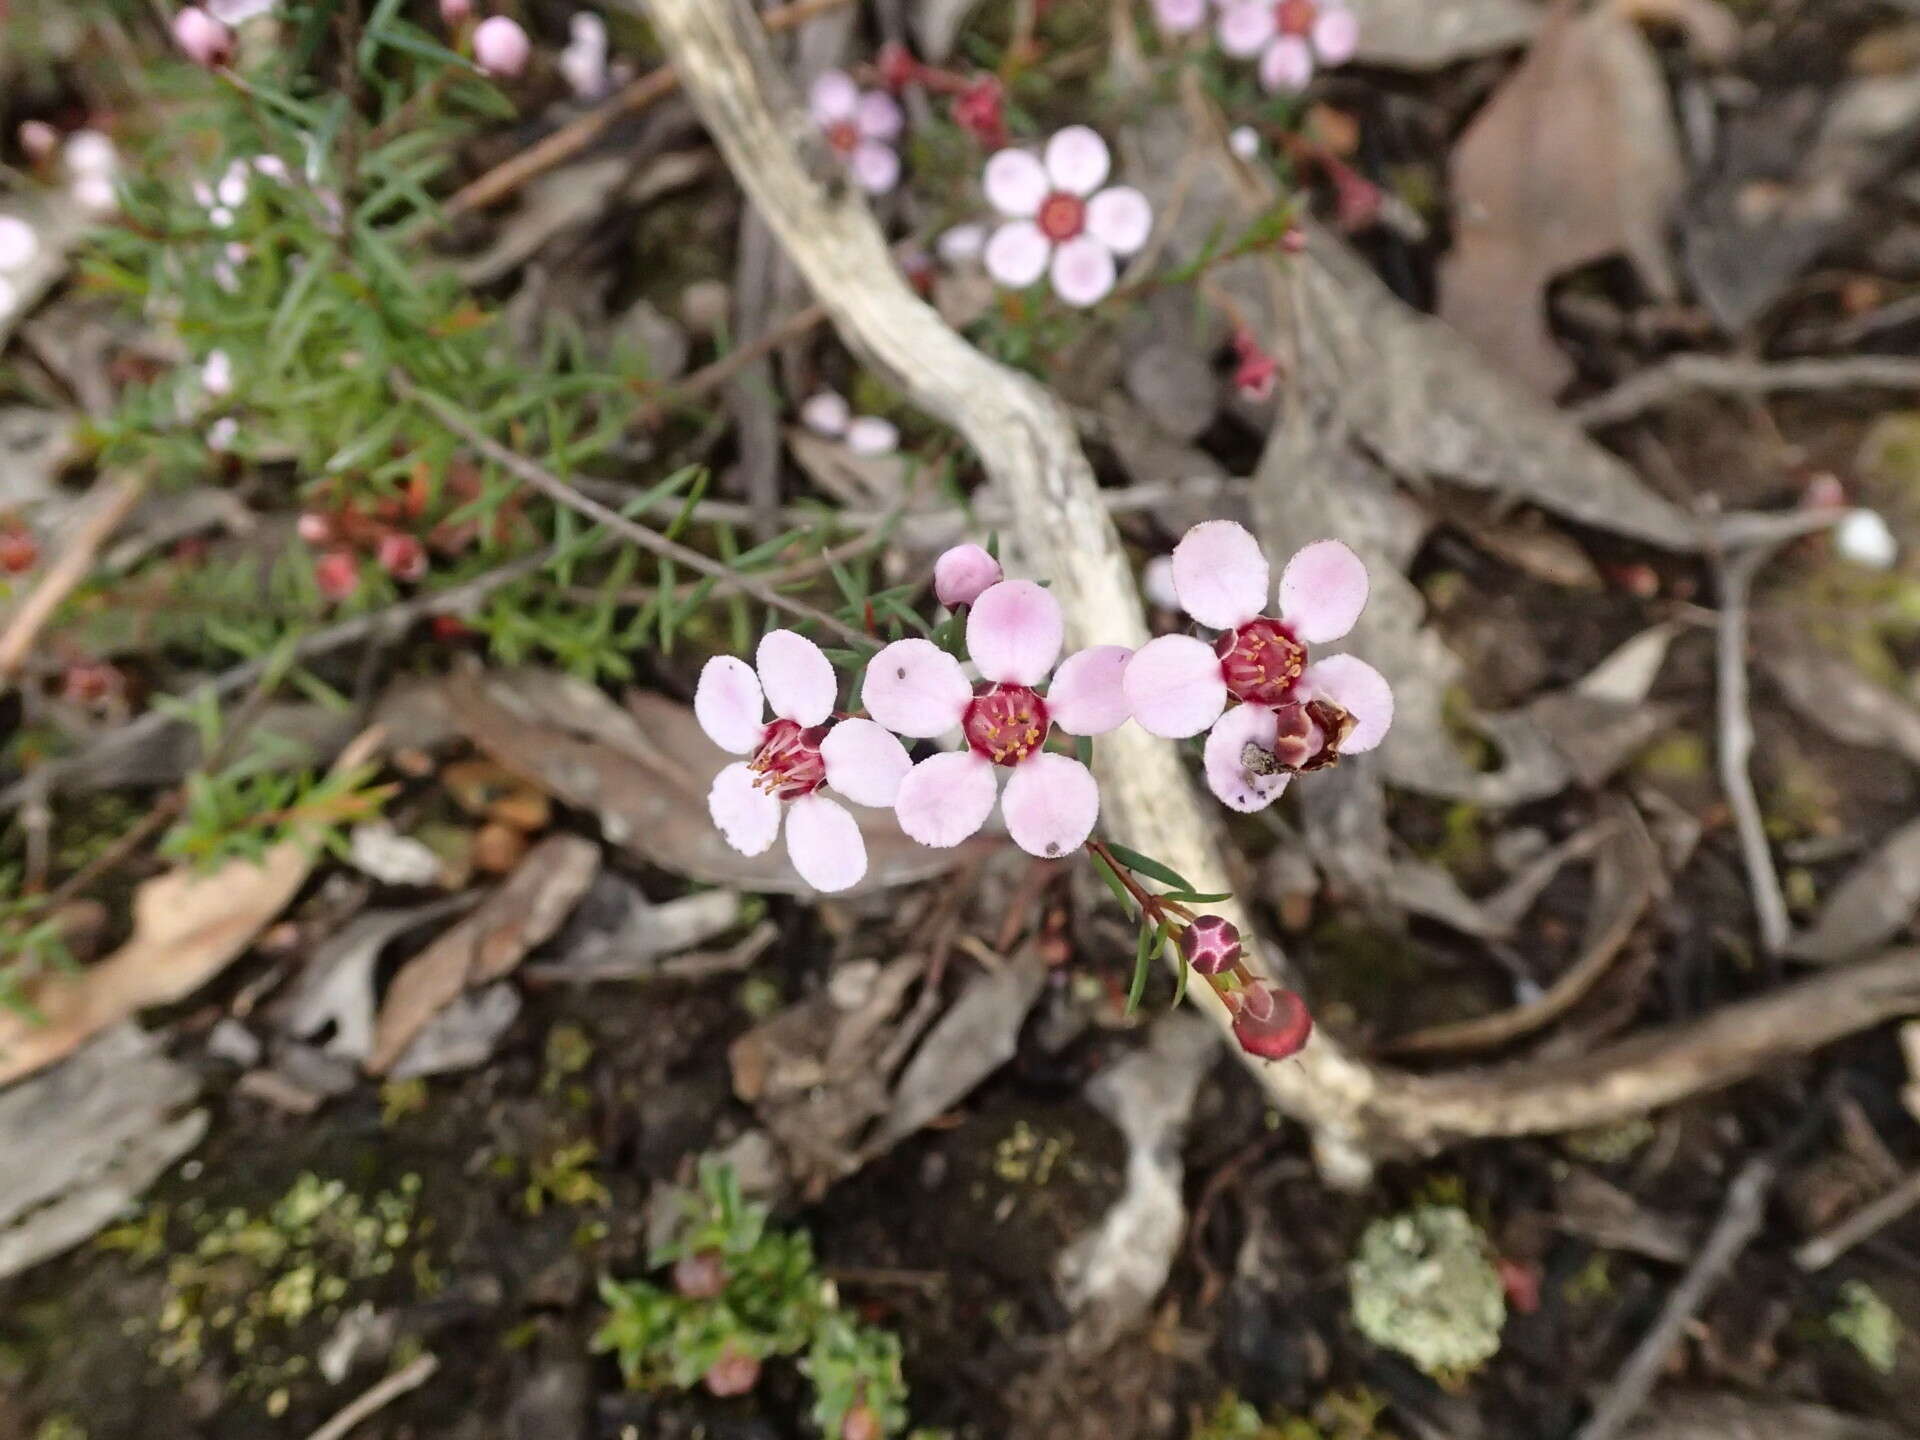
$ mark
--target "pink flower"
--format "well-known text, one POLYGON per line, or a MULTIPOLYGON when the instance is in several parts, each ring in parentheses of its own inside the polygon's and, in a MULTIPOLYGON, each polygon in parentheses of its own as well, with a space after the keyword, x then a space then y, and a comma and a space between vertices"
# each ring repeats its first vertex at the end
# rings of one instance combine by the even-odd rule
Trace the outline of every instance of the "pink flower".
POLYGON ((399 532, 390 532, 380 537, 377 547, 377 559, 382 568, 395 579, 408 582, 418 581, 426 575, 428 568, 428 558, 422 542, 414 536, 399 532))
POLYGON ((1265 401, 1273 393, 1278 367, 1272 356, 1263 349, 1250 330, 1242 326, 1235 329, 1232 342, 1237 357, 1234 384, 1242 397, 1253 402, 1265 401))
POLYGON ((891 455, 898 450, 899 434, 897 427, 883 418, 870 416, 856 416, 850 420, 842 437, 849 451, 856 455, 871 457, 891 455))
POLYGON ((210 68, 226 64, 232 55, 233 37, 229 28, 200 6, 187 6, 175 15, 172 25, 174 39, 183 53, 195 64, 210 68))
POLYGON ((1152 0, 1152 6, 1158 26, 1163 33, 1171 35, 1191 33, 1204 23, 1209 7, 1208 0, 1152 0))
POLYGON ((871 457, 890 455, 898 449, 899 435, 898 428, 884 418, 853 415, 848 401, 836 392, 824 389, 811 397, 800 406, 800 419, 807 428, 824 437, 841 440, 853 454, 871 457))
POLYGON ((858 824, 844 807, 819 792, 826 784, 857 804, 876 807, 892 806, 911 762, 899 739, 870 719, 846 719, 830 724, 838 687, 832 665, 814 643, 790 630, 772 630, 761 639, 756 656, 757 670, 735 656, 717 656, 704 667, 695 693, 695 713, 707 735, 728 752, 749 757, 720 771, 709 792, 709 812, 727 842, 744 855, 761 855, 773 845, 785 816, 789 857, 801 877, 820 892, 844 891, 865 876, 867 857, 858 824), (761 717, 769 704, 776 718, 768 724, 761 717))
POLYGON ((1008 219, 992 235, 983 253, 985 268, 996 281, 1011 288, 1026 288, 1048 273, 1055 293, 1069 306, 1092 306, 1112 291, 1117 275, 1116 259, 1136 252, 1145 244, 1152 227, 1151 205, 1140 191, 1123 185, 1101 189, 1111 169, 1107 144, 1088 126, 1070 126, 1056 133, 1045 147, 1044 162, 1025 151, 1006 149, 991 156, 985 168, 982 184, 989 202, 1008 219))
POLYGON ((981 594, 1004 578, 1000 563, 984 547, 968 543, 949 548, 936 559, 933 574, 935 593, 940 603, 951 610, 973 603, 981 594))
POLYGON ((905 121, 898 103, 883 91, 860 91, 853 79, 843 71, 829 69, 813 83, 808 104, 813 119, 854 180, 866 192, 877 195, 892 191, 900 177, 901 163, 893 144, 900 135, 905 121))
POLYGON ((606 25, 597 14, 581 10, 570 17, 569 26, 570 39, 558 58, 558 67, 577 97, 586 100, 596 99, 605 93, 609 86, 608 69, 609 40, 606 25))
POLYGON ((982 828, 996 804, 996 765, 1012 769, 1001 804, 1009 833, 1020 847, 1041 858, 1062 857, 1084 844, 1098 817, 1098 790, 1092 773, 1079 760, 1044 749, 1051 727, 1080 736, 1104 734, 1125 721, 1128 707, 1119 681, 1130 654, 1123 646, 1093 647, 1069 657, 1054 671, 1065 633, 1060 605, 1046 589, 1028 580, 993 584, 974 599, 967 621, 967 647, 983 681, 971 684, 957 659, 925 639, 906 639, 887 646, 869 663, 863 686, 863 703, 877 722, 900 735, 930 739, 960 728, 966 747, 919 761, 900 784, 895 811, 906 834, 923 844, 944 849, 960 843, 982 828), (1054 675, 1044 698, 1038 688, 1054 675))
POLYGON ((1352 58, 1357 48, 1358 21, 1344 0, 1227 0, 1216 28, 1223 51, 1240 58, 1258 57, 1261 82, 1268 91, 1304 89, 1318 66, 1338 65, 1352 58))
POLYGON ((525 29, 510 17, 497 15, 480 22, 473 35, 474 59, 482 71, 497 78, 514 78, 523 72, 531 56, 531 41, 525 29))
POLYGON ((59 143, 59 132, 49 123, 35 118, 21 122, 18 131, 18 139, 24 153, 31 162, 37 165, 49 160, 59 143))
POLYGON ((323 597, 331 601, 342 601, 352 596, 359 587, 359 563, 353 552, 343 549, 327 551, 317 559, 314 566, 314 578, 323 597))
POLYGON ((1210 730, 1203 755, 1209 786, 1226 805, 1247 813, 1265 808, 1284 790, 1292 775, 1377 746, 1391 725, 1394 698, 1386 681, 1374 668, 1350 654, 1309 661, 1309 646, 1335 641, 1348 633, 1366 603, 1368 583, 1364 565, 1347 546, 1329 539, 1309 544, 1291 557, 1280 580, 1278 619, 1263 613, 1269 593, 1269 566, 1252 534, 1232 521, 1203 522, 1189 531, 1173 554, 1173 585, 1182 608, 1197 621, 1221 632, 1213 644, 1189 635, 1164 635, 1143 646, 1126 667, 1123 685, 1135 719, 1153 734, 1178 739, 1210 730), (1226 710, 1229 698, 1243 703, 1226 710))

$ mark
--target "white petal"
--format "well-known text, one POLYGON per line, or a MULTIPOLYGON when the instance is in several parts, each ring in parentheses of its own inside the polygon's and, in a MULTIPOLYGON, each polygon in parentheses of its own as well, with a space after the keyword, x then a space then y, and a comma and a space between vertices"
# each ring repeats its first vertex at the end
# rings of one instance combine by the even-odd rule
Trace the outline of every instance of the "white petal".
POLYGON ((1054 188, 1084 197, 1092 195, 1106 180, 1111 168, 1111 158, 1107 145, 1097 132, 1083 124, 1060 129, 1049 141, 1045 153, 1045 170, 1054 188))
POLYGON ((697 685, 694 706, 696 718, 706 735, 730 754, 749 754, 759 744, 763 731, 763 698, 759 680, 746 662, 734 656, 718 656, 706 662, 697 685))
POLYGON ((1000 226, 988 241, 982 260, 988 274, 998 283, 1011 289, 1023 289, 1037 281, 1046 270, 1052 251, 1052 244, 1031 220, 1012 220, 1000 226))
POLYGON ((788 856, 800 877, 819 892, 832 893, 847 890, 864 878, 868 859, 859 825, 846 809, 827 797, 815 793, 791 803, 787 823, 788 856))
POLYGON ((1086 222, 1088 233, 1114 253, 1121 256, 1132 255, 1145 245, 1152 231, 1152 207, 1144 194, 1130 186, 1113 186, 1098 192, 1088 203, 1086 222))
POLYGON ((769 705, 776 715, 809 727, 823 723, 832 712, 837 698, 837 680, 831 663, 815 643, 790 630, 773 630, 764 635, 756 653, 756 668, 769 705))
POLYGON ((1015 767, 1002 798, 1002 810, 1010 836, 1022 849, 1041 858, 1058 858, 1071 853, 1085 843, 1098 819, 1099 806, 1098 787, 1091 772, 1080 761, 1057 753, 1039 752, 1015 767))
POLYGON ((990 157, 983 172, 982 184, 987 200, 1003 215, 1015 218, 1028 218, 1036 214, 1051 188, 1046 170, 1034 156, 1022 150, 1004 149, 990 157))
POLYGON ((854 802, 871 807, 891 807, 896 800, 899 785, 912 766, 907 751, 895 735, 873 720, 852 718, 837 723, 825 737, 820 746, 828 784, 854 802))
POLYGON ((896 816, 906 834, 919 843, 936 848, 951 848, 977 833, 991 813, 997 796, 993 764, 968 750, 933 755, 915 765, 902 782, 895 806, 896 816))
POLYGON ((745 762, 736 762, 721 770, 711 786, 708 799, 710 816, 730 846, 749 857, 761 854, 770 848, 778 834, 783 807, 780 801, 754 785, 755 777, 745 762))

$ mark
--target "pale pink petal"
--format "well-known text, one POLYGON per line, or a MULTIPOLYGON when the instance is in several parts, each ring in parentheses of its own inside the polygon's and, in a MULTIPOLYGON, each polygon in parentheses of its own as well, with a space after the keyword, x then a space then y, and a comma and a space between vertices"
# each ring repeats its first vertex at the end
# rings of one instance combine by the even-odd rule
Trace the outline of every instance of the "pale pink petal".
POLYGON ((897 153, 889 146, 880 141, 860 141, 849 158, 848 168, 855 182, 865 193, 877 195, 891 192, 897 185, 901 172, 901 162, 897 153))
POLYGON ((837 680, 831 663, 815 643, 792 631, 781 629, 768 632, 760 642, 756 656, 756 668, 769 705, 774 714, 808 727, 823 723, 833 711, 837 696, 837 680))
POLYGON ((1046 270, 1052 250, 1052 244, 1031 220, 1012 220, 1000 226, 989 239, 982 258, 987 272, 998 283, 1009 288, 1023 289, 1037 281, 1046 270))
POLYGON ((966 543, 948 548, 935 560, 933 579, 936 596, 941 604, 951 609, 974 602, 981 593, 1004 578, 1000 564, 987 550, 976 544, 966 543))
POLYGON ((1279 583, 1280 616, 1310 645, 1335 641, 1350 632, 1367 601, 1369 586, 1365 565, 1350 548, 1331 538, 1306 545, 1289 560, 1279 583))
POLYGON ((1057 599, 1043 587, 1031 581, 1013 580, 988 587, 974 602, 967 620, 967 651, 985 680, 1034 686, 1046 678, 1059 656, 1064 637, 1064 619, 1057 599))
POLYGON ((995 153, 985 164, 982 183, 987 200, 1003 215, 1015 218, 1028 218, 1036 214, 1051 188, 1046 171, 1038 159, 1023 150, 1005 149, 995 153))
POLYGON ((1272 0, 1232 0, 1223 9, 1217 25, 1217 36, 1223 52, 1238 58, 1250 58, 1260 53, 1277 32, 1272 0))
POLYGON ((825 126, 854 120, 858 111, 860 93, 856 84, 847 73, 837 70, 829 70, 820 75, 813 83, 809 92, 809 110, 816 123, 825 126))
POLYGON ((891 96, 881 91, 868 91, 860 96, 855 121, 859 133, 867 138, 880 141, 892 141, 902 134, 904 119, 900 106, 891 96))
POLYGON ((1265 610, 1271 570, 1254 535, 1236 522, 1225 520, 1204 521, 1190 529, 1173 552, 1173 584, 1183 609, 1200 623, 1221 630, 1234 629, 1265 610))
POLYGON ((1153 7, 1158 25, 1165 32, 1171 34, 1186 34, 1197 28, 1204 21, 1207 11, 1207 0, 1153 0, 1153 7))
POLYGON ((942 260, 952 266, 979 259, 988 240, 985 226, 969 222, 954 226, 941 234, 936 241, 936 249, 942 260))
POLYGON ((1359 31, 1358 18, 1345 6, 1323 7, 1312 28, 1313 47, 1322 63, 1329 66, 1343 64, 1356 54, 1359 31))
POLYGON ((1084 125, 1064 127, 1050 139, 1045 149, 1045 169, 1053 188, 1084 197, 1092 195, 1105 181, 1110 171, 1111 159, 1107 145, 1097 132, 1084 125))
POLYGON ((750 856, 762 854, 770 848, 778 834, 783 808, 781 802, 765 791, 756 787, 754 774, 745 762, 736 762, 721 770, 712 784, 708 797, 710 816, 728 844, 741 853, 750 856))
POLYGON ((1259 156, 1261 148, 1261 140, 1258 132, 1250 126, 1241 125, 1232 130, 1228 137, 1229 147, 1237 158, 1250 163, 1259 156))
POLYGON ((1045 697, 1051 719, 1063 730, 1073 735, 1094 736, 1110 732, 1130 717, 1131 710, 1123 684, 1124 672, 1133 652, 1125 646, 1095 646, 1076 652, 1061 662, 1045 697))
POLYGON ((1152 206, 1142 192, 1129 186, 1113 186, 1099 192, 1088 202, 1085 222, 1088 233, 1117 255, 1126 256, 1135 253, 1146 243, 1152 228, 1152 206))
POLYGON ((694 706, 696 717, 705 734, 724 750, 734 754, 748 754, 759 745, 763 731, 763 698, 760 683, 751 666, 736 656, 717 656, 707 661, 697 684, 694 706))
POLYGON ((849 889, 864 877, 868 865, 865 846, 858 824, 844 807, 817 792, 792 802, 787 819, 787 845, 790 860, 799 876, 817 891, 831 893, 849 889))
POLYGON ((1221 801, 1239 812, 1250 813, 1266 808, 1285 789, 1290 779, 1290 772, 1263 774, 1249 770, 1243 762, 1245 747, 1251 743, 1270 753, 1276 739, 1277 725, 1274 712, 1266 707, 1242 704, 1227 711, 1213 726, 1204 745, 1204 768, 1209 787, 1221 801))
POLYGON ((1343 654, 1317 660, 1308 667, 1304 677, 1305 688, 1311 697, 1330 699, 1353 715, 1356 727, 1341 745, 1342 754, 1362 753, 1378 746, 1390 728, 1394 712, 1394 698, 1390 684, 1374 667, 1355 656, 1343 654))
POLYGON ((839 722, 827 733, 820 746, 828 784, 854 802, 865 806, 890 807, 895 803, 900 782, 912 766, 907 751, 895 735, 873 720, 854 718, 839 722))
POLYGON ((1097 303, 1111 293, 1116 277, 1116 267, 1112 252, 1090 236, 1082 235, 1066 241, 1055 250, 1050 265, 1050 279, 1055 292, 1064 303, 1078 308, 1085 308, 1097 303))
POLYGON ((1173 581, 1173 564, 1171 555, 1154 556, 1147 562, 1142 572, 1141 585, 1144 594, 1150 603, 1162 609, 1173 610, 1180 608, 1178 594, 1173 581))
POLYGON ((1074 852, 1086 841, 1099 817, 1098 787, 1092 774, 1080 761, 1058 753, 1038 752, 1015 767, 1002 799, 1002 811, 1010 836, 1024 851, 1042 858, 1057 858, 1074 852))
POLYGON ((882 649, 868 664, 863 683, 862 702, 873 719, 896 734, 916 738, 934 738, 957 727, 973 692, 958 661, 928 640, 915 638, 895 642, 882 649))
POLYGON ((1218 718, 1228 698, 1221 666, 1210 645, 1191 636, 1168 635, 1151 640, 1129 660, 1122 682, 1135 720, 1151 733, 1167 738, 1183 738, 1202 732, 1218 718))
POLYGON ((991 813, 997 796, 993 764, 968 750, 933 755, 915 765, 900 785, 894 811, 904 832, 916 842, 936 848, 951 848, 977 833, 991 813))
POLYGON ((1306 40, 1296 36, 1279 36, 1261 54, 1259 68, 1260 81, 1269 92, 1301 90, 1306 87, 1313 75, 1314 61, 1312 49, 1306 40))
POLYGON ((879 417, 861 416, 853 419, 847 426, 844 438, 848 449, 858 456, 876 457, 892 454, 899 448, 899 431, 891 422, 879 417))
POLYGON ((850 403, 842 396, 832 391, 822 391, 809 398, 800 408, 800 419, 809 429, 824 436, 839 437, 845 433, 851 418, 850 403))

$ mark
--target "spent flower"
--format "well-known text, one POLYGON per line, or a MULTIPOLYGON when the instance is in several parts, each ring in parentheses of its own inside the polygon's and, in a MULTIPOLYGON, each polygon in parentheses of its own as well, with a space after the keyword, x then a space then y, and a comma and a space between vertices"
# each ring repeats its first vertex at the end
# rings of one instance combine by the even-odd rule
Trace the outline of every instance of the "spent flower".
POLYGON ((1394 702, 1389 684, 1374 668, 1350 654, 1311 660, 1309 648, 1340 639, 1352 628, 1368 598, 1366 567, 1348 547, 1332 539, 1309 544, 1290 558, 1278 586, 1278 616, 1267 615, 1270 567, 1255 538, 1234 521, 1215 520, 1196 525, 1173 554, 1172 581, 1182 609, 1195 620, 1220 632, 1212 644, 1191 635, 1163 635, 1139 649, 1125 669, 1124 686, 1135 719, 1151 733, 1178 739, 1208 731, 1204 766, 1210 787, 1228 806, 1246 813, 1266 808, 1284 789, 1293 775, 1378 746, 1391 724, 1394 702))
POLYGON ((1068 126, 1048 140, 1041 158, 1021 149, 1002 149, 987 160, 982 183, 988 201, 1006 218, 987 243, 982 259, 989 274, 1002 285, 1023 289, 1047 274, 1056 295, 1068 305, 1087 308, 1113 291, 1119 259, 1139 251, 1152 231, 1152 206, 1139 190, 1123 185, 1105 186, 1112 166, 1108 147, 1098 134, 1086 126, 1068 126))
POLYGON ((731 655, 708 660, 696 688, 695 713, 704 731, 723 749, 746 758, 721 770, 709 792, 709 813, 729 844, 745 855, 758 855, 771 848, 785 820, 788 853, 799 875, 818 891, 847 890, 865 875, 867 860, 859 825, 845 808, 820 792, 828 786, 855 803, 875 807, 892 806, 911 762, 899 739, 871 719, 850 718, 831 723, 838 684, 831 663, 815 643, 789 630, 773 630, 760 640, 754 667, 731 655), (762 717, 770 705, 775 718, 769 723, 762 717))
POLYGON ((827 70, 816 79, 809 92, 809 110, 812 118, 857 185, 870 194, 884 194, 894 189, 900 179, 901 163, 895 145, 904 127, 904 115, 894 98, 881 90, 862 91, 850 75, 840 70, 827 70))
POLYGON ((1080 760, 1044 748, 1052 727, 1080 737, 1105 734, 1128 718, 1119 678, 1130 654, 1123 646, 1093 647, 1070 656, 1055 669, 1064 640, 1064 620, 1058 602, 1046 589, 1028 580, 995 583, 976 596, 966 620, 966 645, 981 680, 974 684, 954 657, 926 639, 899 640, 879 651, 866 668, 862 699, 876 722, 901 735, 929 740, 959 729, 965 746, 920 760, 900 784, 895 809, 903 830, 917 842, 939 848, 955 846, 979 831, 999 801, 1011 836, 1021 848, 1044 859, 1066 856, 1088 840, 1098 816, 1098 789, 1092 773, 1080 760), (1011 770, 1003 797, 998 795, 996 768, 1011 770))

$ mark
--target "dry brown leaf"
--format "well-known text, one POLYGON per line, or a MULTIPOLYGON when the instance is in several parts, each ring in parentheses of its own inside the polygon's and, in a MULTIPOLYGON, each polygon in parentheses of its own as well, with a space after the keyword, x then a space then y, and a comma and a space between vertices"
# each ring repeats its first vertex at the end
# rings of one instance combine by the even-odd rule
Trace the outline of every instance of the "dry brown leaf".
POLYGON ((1912 821, 1897 830, 1863 862, 1847 874, 1827 900, 1813 926, 1790 942, 1787 953, 1799 959, 1824 965, 1854 959, 1893 939, 1911 922, 1920 903, 1920 821, 1912 821))
POLYGON ((381 1008, 367 1070, 377 1075, 389 1069, 428 1022, 465 992, 505 977, 531 950, 555 934, 592 883, 601 862, 598 846, 573 835, 554 835, 536 845, 516 871, 470 915, 454 925, 406 963, 394 977, 381 1008))
POLYGON ((1577 15, 1572 0, 1559 0, 1525 59, 1477 116, 1454 150, 1449 169, 1455 204, 1456 242, 1441 271, 1439 314, 1472 340, 1507 374, 1551 395, 1572 378, 1574 367, 1547 329, 1544 292, 1555 276, 1604 256, 1625 253, 1657 296, 1670 297, 1676 289, 1664 229, 1686 179, 1680 143, 1657 62, 1643 36, 1612 6, 1577 15))
MULTIPOLYGON (((314 864, 316 845, 311 835, 297 835, 269 849, 259 861, 235 860, 204 874, 182 866, 142 884, 133 901, 133 934, 127 942, 100 962, 73 974, 53 974, 36 988, 31 998, 41 1020, 34 1022, 0 1009, 0 1086, 66 1056, 88 1037, 143 1009, 183 999, 235 960, 303 886, 314 864)), ((366 762, 382 744, 378 729, 362 733, 342 753, 333 768, 337 774, 366 762)))
MULTIPOLYGON (((706 792, 730 757, 705 737, 690 709, 660 695, 638 692, 628 696, 629 714, 593 687, 556 673, 537 671, 494 671, 481 675, 457 676, 446 681, 452 719, 480 748, 569 804, 597 815, 607 840, 661 868, 707 883, 769 893, 812 894, 793 870, 781 843, 759 856, 744 856, 727 845, 709 818, 706 792)), ((932 878, 998 847, 996 838, 980 838, 949 850, 932 850, 908 840, 890 811, 851 806, 868 849, 868 872, 854 894, 932 878)))

